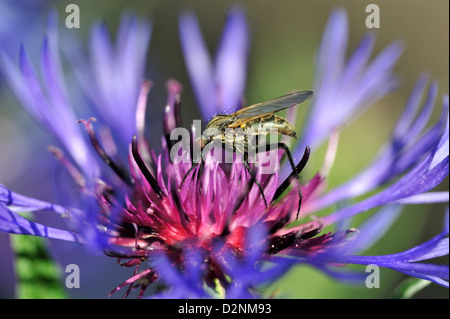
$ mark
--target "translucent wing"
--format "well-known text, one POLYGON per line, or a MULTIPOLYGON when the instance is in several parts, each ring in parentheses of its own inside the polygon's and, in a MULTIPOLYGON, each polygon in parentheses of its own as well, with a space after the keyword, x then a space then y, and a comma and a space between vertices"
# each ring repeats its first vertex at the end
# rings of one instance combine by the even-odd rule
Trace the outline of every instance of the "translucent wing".
POLYGON ((274 113, 281 110, 286 109, 310 99, 313 95, 313 91, 301 91, 292 93, 273 99, 263 102, 252 105, 239 110, 231 115, 238 119, 242 118, 246 118, 264 115, 274 113))

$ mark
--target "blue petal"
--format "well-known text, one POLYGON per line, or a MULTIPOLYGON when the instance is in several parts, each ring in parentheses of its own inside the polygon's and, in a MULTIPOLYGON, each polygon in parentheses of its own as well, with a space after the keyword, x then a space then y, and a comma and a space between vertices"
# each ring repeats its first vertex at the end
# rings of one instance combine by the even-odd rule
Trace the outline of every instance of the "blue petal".
MULTIPOLYGON (((430 274, 427 273, 434 273, 435 271, 441 273, 447 273, 447 279, 448 277, 449 268, 444 266, 440 266, 438 268, 440 269, 433 269, 436 267, 428 267, 431 266, 436 266, 434 265, 427 265, 424 267, 428 268, 426 273, 417 271, 417 269, 407 270, 405 270, 401 268, 395 267, 388 267, 390 268, 410 276, 419 278, 433 282, 440 285, 448 288, 449 286, 449 282, 436 275, 430 274)), ((423 271, 423 267, 421 270, 423 271)))
POLYGON ((130 142, 136 131, 136 109, 139 93, 144 76, 146 58, 152 29, 151 25, 147 20, 139 21, 134 14, 129 13, 122 16, 116 43, 114 45, 105 24, 97 23, 93 28, 90 35, 90 60, 86 60, 80 46, 75 48, 75 52, 67 52, 74 62, 76 75, 86 95, 93 103, 101 117, 111 129, 115 138, 125 148, 130 142))
POLYGON ((197 19, 193 13, 185 12, 180 18, 179 28, 181 45, 189 77, 197 99, 203 120, 208 120, 218 113, 231 112, 242 106, 242 99, 244 94, 249 43, 249 35, 244 13, 239 6, 235 6, 230 11, 214 64, 211 60, 210 55, 204 42, 197 19))
POLYGON ((332 12, 322 38, 322 40, 318 55, 318 60, 316 74, 317 78, 315 87, 317 88, 317 93, 322 91, 329 92, 329 85, 333 85, 338 78, 343 68, 348 38, 348 19, 345 10, 341 9, 338 9, 332 12))
POLYGON ((199 105, 203 120, 208 120, 217 112, 215 96, 214 72, 213 65, 202 36, 198 22, 194 14, 189 11, 180 16, 179 28, 181 44, 188 73, 199 105))
POLYGON ((30 235, 38 236, 69 241, 78 241, 74 233, 70 232, 70 231, 58 229, 46 226, 36 223, 24 218, 18 214, 14 213, 7 208, 0 202, 0 231, 17 234, 30 235))
POLYGON ((346 183, 333 189, 323 196, 316 199, 313 205, 316 209, 320 209, 340 201, 358 196, 368 192, 387 183, 405 172, 420 160, 424 154, 428 152, 437 142, 442 137, 442 128, 448 111, 444 105, 442 116, 440 121, 424 133, 422 131, 431 113, 435 98, 437 86, 433 84, 429 88, 428 96, 422 111, 417 117, 415 121, 410 112, 416 112, 420 98, 425 88, 426 78, 423 76, 419 78, 402 115, 397 125, 392 138, 381 150, 372 162, 361 172, 346 183))
POLYGON ((86 177, 93 178, 98 177, 98 169, 95 158, 90 152, 90 147, 87 143, 77 125, 77 121, 65 94, 64 84, 59 73, 58 59, 52 55, 53 49, 49 48, 50 43, 44 39, 42 51, 42 72, 44 80, 44 86, 41 86, 35 70, 29 60, 22 45, 20 49, 19 60, 19 64, 20 72, 4 53, 2 57, 2 65, 9 83, 11 87, 18 99, 30 114, 58 140, 82 170, 86 177))
MULTIPOLYGON (((323 221, 326 224, 335 222, 340 219, 348 218, 372 208, 398 201, 402 201, 413 196, 430 191, 441 183, 449 173, 449 161, 448 148, 441 151, 442 147, 446 145, 441 138, 439 143, 414 167, 408 173, 384 190, 352 206, 346 207, 324 218, 323 221), (435 164, 437 155, 440 157, 439 162, 435 164)), ((445 131, 441 137, 446 137, 445 131)))
POLYGON ((21 195, 13 192, 4 186, 0 184, 0 203, 6 206, 13 206, 20 207, 21 211, 38 211, 42 210, 55 212, 59 214, 63 215, 67 213, 67 209, 61 206, 32 198, 21 195))
POLYGON ((324 33, 317 61, 317 68, 314 88, 315 94, 310 111, 305 123, 302 139, 294 151, 294 157, 299 157, 307 145, 313 148, 318 146, 335 129, 344 123, 348 123, 349 118, 358 115, 376 101, 392 90, 396 81, 391 72, 394 65, 402 52, 402 45, 395 42, 388 47, 368 65, 366 65, 373 46, 374 39, 372 35, 366 35, 358 48, 352 56, 347 64, 345 64, 345 52, 347 44, 348 21, 344 10, 337 10, 332 13, 324 33))
POLYGON ((440 140, 432 162, 429 166, 433 167, 443 160, 449 153, 449 112, 448 114, 449 108, 449 100, 448 95, 447 95, 443 97, 444 113, 446 110, 447 120, 446 125, 443 133, 440 140))
POLYGON ((415 195, 429 191, 441 183, 448 174, 449 165, 448 156, 446 159, 430 171, 420 172, 423 168, 424 164, 429 164, 422 162, 417 168, 413 170, 403 178, 389 187, 384 191, 377 194, 363 201, 351 206, 347 207, 327 216, 323 219, 323 223, 326 224, 333 223, 341 219, 349 218, 362 212, 365 212, 372 208, 384 205, 408 198, 415 195))
POLYGON ((394 136, 404 136, 408 131, 410 127, 414 120, 414 117, 420 106, 420 102, 427 83, 429 78, 426 74, 421 74, 416 82, 415 86, 412 91, 407 102, 404 110, 401 117, 398 121, 394 132, 394 136))
POLYGON ((402 199, 396 201, 396 203, 401 204, 422 204, 441 203, 448 202, 449 198, 449 193, 444 191, 442 192, 431 192, 420 194, 415 195, 402 199))
POLYGON ((246 78, 247 62, 249 46, 249 35, 244 12, 239 7, 235 7, 230 11, 216 58, 216 74, 215 72, 218 111, 222 110, 233 111, 233 112, 242 106, 241 104, 244 93, 246 78))
POLYGON ((165 254, 161 254, 154 259, 155 260, 152 266, 156 269, 160 277, 160 280, 170 287, 169 291, 154 297, 161 298, 205 298, 209 296, 203 288, 202 276, 203 274, 203 261, 200 252, 194 249, 195 250, 186 251, 184 255, 185 259, 184 264, 184 271, 179 271, 176 266, 171 262, 165 254))
MULTIPOLYGON (((374 256, 356 256, 347 254, 364 245, 364 243, 360 244, 357 240, 368 241, 372 235, 375 241, 377 236, 376 232, 380 227, 384 219, 389 216, 385 213, 389 211, 385 209, 385 212, 378 214, 375 218, 375 230, 365 226, 361 228, 361 236, 354 238, 352 242, 348 243, 342 247, 331 248, 313 259, 323 262, 330 262, 358 264, 366 265, 375 264, 381 267, 390 268, 408 275, 432 281, 448 287, 448 281, 449 273, 449 267, 445 265, 439 265, 420 263, 416 262, 449 255, 448 222, 448 209, 445 218, 444 227, 441 233, 424 243, 406 251, 394 254, 374 256)), ((370 226, 373 218, 365 224, 370 226)))
POLYGON ((362 226, 358 227, 359 233, 355 239, 350 243, 344 246, 344 250, 348 253, 356 253, 364 249, 365 250, 369 248, 385 235, 391 226, 397 219, 400 214, 402 207, 397 205, 392 205, 381 208, 373 217, 364 222, 362 226))

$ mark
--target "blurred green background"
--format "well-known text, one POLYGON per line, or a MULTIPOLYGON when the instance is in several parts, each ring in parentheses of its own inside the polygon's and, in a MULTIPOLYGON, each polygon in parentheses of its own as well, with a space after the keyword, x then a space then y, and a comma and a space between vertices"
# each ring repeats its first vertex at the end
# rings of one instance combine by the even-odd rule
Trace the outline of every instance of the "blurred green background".
MULTIPOLYGON (((449 92, 449 4, 447 0, 345 1, 285 0, 275 1, 256 0, 216 1, 197 0, 193 1, 157 0, 149 1, 59 1, 54 3, 60 15, 60 26, 64 29, 65 8, 68 3, 78 3, 81 14, 81 29, 65 29, 63 34, 79 36, 86 41, 93 21, 104 20, 114 35, 123 10, 130 9, 154 21, 146 74, 156 83, 149 97, 149 109, 152 119, 162 117, 166 94, 164 84, 170 78, 174 78, 183 84, 182 105, 182 117, 186 126, 199 116, 189 82, 180 49, 178 31, 178 16, 184 9, 191 9, 196 13, 210 52, 214 54, 222 31, 226 11, 233 4, 239 4, 247 11, 252 40, 245 99, 250 104, 266 100, 293 90, 310 90, 314 79, 314 60, 324 27, 332 10, 337 7, 344 7, 348 13, 350 30, 347 54, 354 50, 365 32, 366 6, 372 2, 380 7, 380 28, 375 30, 377 38, 374 54, 381 52, 391 41, 401 39, 407 47, 395 69, 402 81, 402 87, 379 102, 342 132, 338 156, 330 177, 330 187, 345 181, 366 165, 389 135, 419 74, 426 70, 439 84, 439 96, 449 92)), ((51 141, 42 129, 33 123, 10 95, 5 91, 0 98, 0 136, 1 154, 0 181, 19 192, 49 200, 53 199, 48 190, 51 186, 51 167, 33 167, 37 158, 52 160, 45 148, 51 141), (24 183, 23 178, 31 169, 34 174, 24 183), (29 187, 38 183, 43 188, 29 187)), ((270 289, 279 288, 280 296, 294 298, 389 298, 395 288, 405 277, 397 272, 381 269, 381 289, 369 289, 337 283, 326 276, 308 267, 297 267, 270 289)), ((402 215, 384 238, 366 254, 388 254, 405 250, 429 239, 440 231, 446 205, 422 205, 405 209, 402 215)), ((422 298, 448 298, 448 289, 435 285, 430 285, 415 297, 422 298)), ((324 149, 320 149, 311 159, 305 179, 312 175, 320 165, 324 149)), ((152 138, 160 138, 162 121, 153 121, 148 124, 152 138)), ((36 29, 36 37, 27 44, 27 50, 40 50, 32 41, 39 43, 42 36, 36 29)), ((433 119, 438 119, 441 101, 439 97, 433 119)), ((107 292, 98 292, 98 298, 106 297, 107 292)), ((117 280, 110 284, 111 289, 121 281, 117 280)), ((113 259, 109 267, 118 267, 113 259)), ((441 189, 448 189, 448 179, 441 189)), ((301 117, 307 114, 304 110, 299 112, 301 117)), ((128 274, 130 270, 120 269, 128 274)))

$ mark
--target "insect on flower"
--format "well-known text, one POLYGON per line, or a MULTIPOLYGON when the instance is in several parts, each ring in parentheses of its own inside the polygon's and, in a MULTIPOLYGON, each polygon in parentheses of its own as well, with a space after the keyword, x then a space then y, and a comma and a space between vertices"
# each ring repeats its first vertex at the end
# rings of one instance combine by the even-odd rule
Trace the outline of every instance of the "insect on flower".
MULTIPOLYGON (((289 136, 296 138, 295 127, 284 118, 273 113, 295 106, 313 97, 313 91, 301 91, 288 94, 243 108, 229 115, 225 114, 216 115, 206 125, 205 131, 214 132, 207 135, 203 134, 199 140, 200 148, 200 159, 207 148, 207 147, 216 141, 220 143, 222 148, 233 152, 234 153, 243 155, 243 164, 255 183, 256 183, 261 193, 266 207, 268 206, 261 184, 256 178, 252 172, 249 165, 249 152, 259 153, 281 148, 285 151, 292 169, 293 176, 299 179, 299 173, 306 162, 303 160, 296 166, 288 146, 282 142, 273 143, 260 145, 259 143, 250 143, 249 136, 257 137, 266 136, 272 133, 289 136)), ((178 189, 180 189, 191 172, 199 165, 200 161, 193 161, 191 167, 184 177, 178 189)), ((303 196, 299 187, 299 201, 297 217, 300 209, 303 196)), ((274 201, 281 193, 277 192, 272 201, 274 201)), ((280 188, 281 192, 287 187, 280 188)))

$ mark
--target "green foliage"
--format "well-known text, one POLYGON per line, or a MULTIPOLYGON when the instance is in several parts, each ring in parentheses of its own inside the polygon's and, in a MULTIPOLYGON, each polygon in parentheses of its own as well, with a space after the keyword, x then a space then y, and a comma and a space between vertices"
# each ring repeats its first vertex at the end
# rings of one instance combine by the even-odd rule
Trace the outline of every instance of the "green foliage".
POLYGON ((411 298, 417 293, 426 287, 430 284, 431 284, 431 281, 411 277, 403 281, 397 288, 394 293, 393 298, 396 299, 409 299, 411 298))
POLYGON ((47 246, 44 238, 34 236, 18 235, 11 235, 11 245, 15 255, 15 268, 17 280, 16 283, 16 298, 21 299, 61 299, 67 297, 61 278, 61 271, 58 265, 51 257, 48 252, 47 246))

